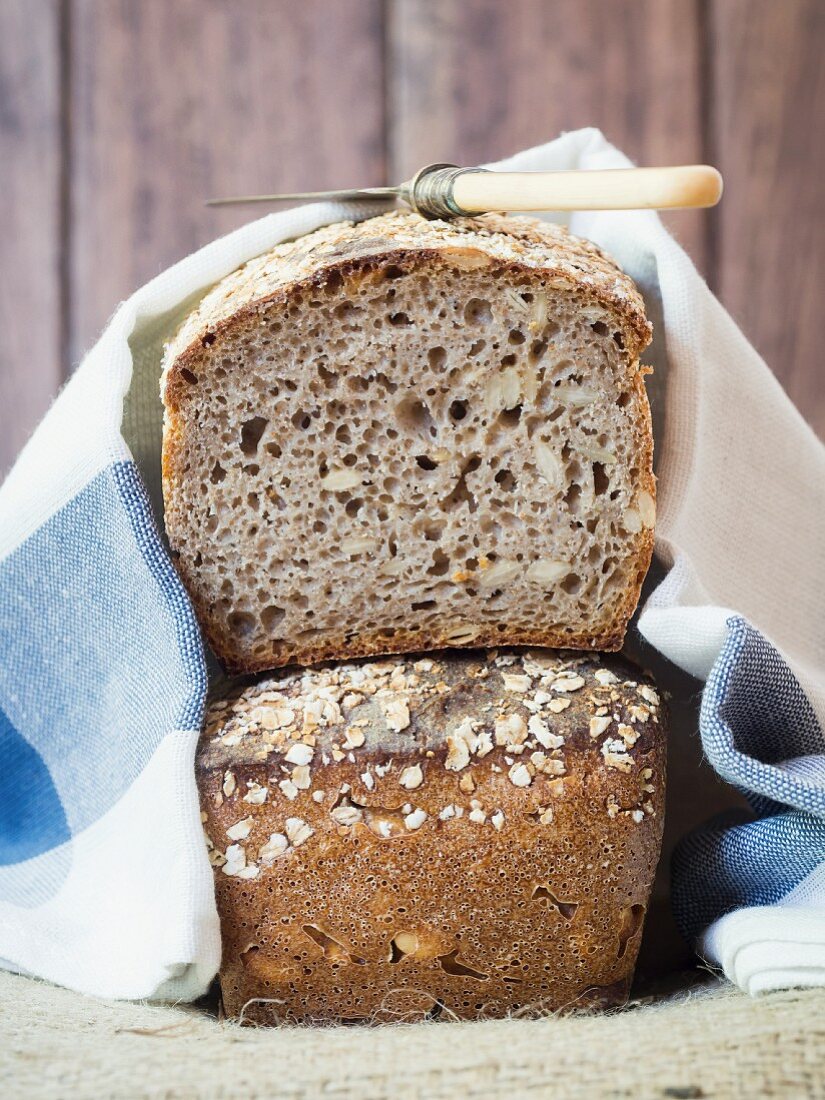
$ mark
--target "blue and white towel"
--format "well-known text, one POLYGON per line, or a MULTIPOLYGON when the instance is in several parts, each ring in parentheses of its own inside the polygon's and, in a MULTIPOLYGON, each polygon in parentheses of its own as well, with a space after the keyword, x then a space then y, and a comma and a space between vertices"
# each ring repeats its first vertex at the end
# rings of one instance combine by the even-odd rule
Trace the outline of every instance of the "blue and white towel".
MULTIPOLYGON (((202 840, 192 761, 207 688, 204 655, 196 621, 165 551, 161 535, 159 371, 163 343, 205 289, 241 263, 281 241, 343 217, 362 218, 376 208, 322 204, 268 216, 214 243, 157 277, 120 306, 104 334, 60 395, 0 490, 0 961, 92 995, 191 999, 204 991, 217 968, 220 950, 211 874, 202 840)), ((604 245, 639 283, 659 324, 655 404, 660 488, 657 553, 670 570, 639 618, 640 631, 662 654, 706 681, 701 719, 703 747, 716 770, 750 797, 753 815, 711 825, 681 845, 674 864, 674 898, 680 922, 705 956, 751 992, 825 980, 825 452, 654 213, 574 214, 570 227, 604 245)), ((624 167, 629 163, 595 131, 583 129, 500 165, 523 170, 624 167)))

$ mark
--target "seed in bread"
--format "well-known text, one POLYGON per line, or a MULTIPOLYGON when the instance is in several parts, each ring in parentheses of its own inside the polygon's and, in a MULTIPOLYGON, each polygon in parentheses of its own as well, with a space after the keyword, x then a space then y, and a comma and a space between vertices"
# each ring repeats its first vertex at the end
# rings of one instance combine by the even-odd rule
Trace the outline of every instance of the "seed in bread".
POLYGON ((665 748, 662 707, 655 689, 638 671, 614 658, 544 651, 455 653, 356 663, 282 674, 237 691, 211 706, 198 756, 198 779, 223 935, 221 982, 226 1013, 263 1023, 390 1018, 445 1010, 464 1018, 619 1003, 628 991, 659 851, 663 815, 665 748), (297 746, 309 764, 291 764, 297 746), (308 771, 308 783, 294 782, 297 769, 308 771))
POLYGON ((163 385, 165 522, 174 556, 212 646, 231 671, 252 671, 298 663, 420 649, 517 643, 619 649, 651 556, 655 511, 650 414, 638 356, 651 335, 640 296, 631 281, 594 246, 547 222, 494 215, 439 224, 400 211, 361 223, 330 226, 250 262, 210 292, 168 347, 163 385))

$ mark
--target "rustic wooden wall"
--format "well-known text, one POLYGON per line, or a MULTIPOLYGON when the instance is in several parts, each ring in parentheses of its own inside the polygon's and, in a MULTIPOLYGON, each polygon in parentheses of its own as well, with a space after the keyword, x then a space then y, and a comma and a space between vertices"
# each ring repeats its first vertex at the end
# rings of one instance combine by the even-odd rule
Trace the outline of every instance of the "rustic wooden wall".
POLYGON ((673 214, 669 223, 817 431, 825 435, 825 388, 815 346, 823 288, 823 153, 825 5, 817 0, 388 0, 4 0, 0 6, 0 225, 4 233, 0 259, 0 476, 6 470, 61 382, 87 349, 119 300, 162 267, 249 216, 243 210, 206 210, 202 197, 245 190, 314 187, 398 179, 426 160, 489 160, 580 125, 594 124, 641 163, 712 159, 726 174, 724 204, 714 212, 673 214))

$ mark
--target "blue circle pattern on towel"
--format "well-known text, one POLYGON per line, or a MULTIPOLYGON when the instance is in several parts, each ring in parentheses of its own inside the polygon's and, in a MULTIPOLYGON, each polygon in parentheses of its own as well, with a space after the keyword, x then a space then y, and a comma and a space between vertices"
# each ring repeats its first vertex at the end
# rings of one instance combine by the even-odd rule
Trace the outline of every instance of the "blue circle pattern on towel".
POLYGON ((71 836, 65 812, 48 768, 39 753, 21 736, 4 711, 0 709, 0 840, 0 865, 8 865, 25 861, 66 842, 71 836))

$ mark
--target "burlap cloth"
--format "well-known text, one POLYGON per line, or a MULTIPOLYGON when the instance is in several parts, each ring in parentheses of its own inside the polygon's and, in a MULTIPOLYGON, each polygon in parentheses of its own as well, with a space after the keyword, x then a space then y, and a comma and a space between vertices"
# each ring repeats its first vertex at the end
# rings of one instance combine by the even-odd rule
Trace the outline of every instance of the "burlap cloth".
POLYGON ((97 1001, 58 988, 4 973, 0 975, 0 1088, 3 1098, 161 1097, 168 1098, 279 1097, 312 1100, 347 1097, 428 1100, 491 1097, 635 1098, 825 1097, 825 989, 776 993, 754 1000, 718 982, 609 1015, 456 1024, 443 1022, 363 1028, 253 1030, 219 1022, 197 1009, 97 1001))

